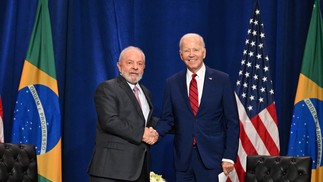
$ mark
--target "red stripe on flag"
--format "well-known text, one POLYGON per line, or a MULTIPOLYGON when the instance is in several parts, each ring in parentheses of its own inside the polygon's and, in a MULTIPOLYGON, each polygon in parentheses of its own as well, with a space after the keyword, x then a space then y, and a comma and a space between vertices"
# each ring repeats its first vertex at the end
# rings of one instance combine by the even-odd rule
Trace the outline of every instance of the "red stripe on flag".
POLYGON ((2 100, 1 95, 0 97, 0 117, 3 118, 3 113, 2 100))
POLYGON ((257 154, 257 152, 250 140, 247 133, 245 132, 244 127, 242 123, 242 121, 240 121, 240 139, 243 147, 247 154, 257 154))
POLYGON ((4 134, 3 119, 3 112, 2 99, 0 95, 0 142, 3 143, 4 141, 4 134))
POLYGON ((240 162, 240 158, 238 155, 235 165, 236 172, 240 181, 240 182, 244 182, 245 176, 245 172, 243 168, 241 163, 240 162))
POLYGON ((275 103, 270 104, 267 108, 267 109, 269 113, 273 119, 277 127, 278 127, 278 123, 276 110, 275 103))
MULTIPOLYGON (((271 139, 270 133, 264 125, 262 120, 260 119, 259 115, 256 115, 255 117, 251 119, 252 122, 260 138, 258 139, 261 139, 265 145, 265 146, 270 154, 273 155, 272 153, 274 153, 274 155, 276 155, 278 150, 276 145, 272 138, 271 139)), ((263 121, 266 122, 268 121, 263 121)), ((249 155, 249 152, 248 153, 249 155)))

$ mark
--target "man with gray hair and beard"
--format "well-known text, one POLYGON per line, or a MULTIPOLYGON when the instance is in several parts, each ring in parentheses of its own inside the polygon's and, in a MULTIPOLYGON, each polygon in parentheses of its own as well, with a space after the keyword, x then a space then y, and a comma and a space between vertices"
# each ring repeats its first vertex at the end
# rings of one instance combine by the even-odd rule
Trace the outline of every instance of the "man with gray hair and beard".
POLYGON ((145 182, 149 182, 149 174, 150 170, 149 163, 149 151, 150 145, 156 142, 158 135, 152 127, 156 124, 156 120, 152 117, 153 109, 153 105, 151 99, 151 93, 146 87, 139 83, 143 75, 145 67, 145 56, 142 50, 137 47, 129 46, 122 51, 117 64, 120 74, 117 78, 105 81, 97 87, 94 99, 98 118, 96 136, 96 144, 90 165, 88 171, 90 175, 90 181, 95 182, 123 182, 128 181, 145 182))

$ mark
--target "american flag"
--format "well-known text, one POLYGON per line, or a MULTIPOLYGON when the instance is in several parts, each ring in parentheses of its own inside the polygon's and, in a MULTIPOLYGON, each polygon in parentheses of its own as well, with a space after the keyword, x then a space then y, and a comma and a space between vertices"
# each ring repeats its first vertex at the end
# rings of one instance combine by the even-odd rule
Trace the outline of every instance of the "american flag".
POLYGON ((243 56, 239 73, 239 77, 236 83, 236 89, 235 91, 239 114, 240 124, 240 134, 238 154, 238 158, 235 165, 235 172, 230 177, 230 181, 244 181, 247 155, 279 155, 280 148, 279 144, 278 123, 276 115, 276 109, 274 99, 274 94, 273 85, 270 74, 269 58, 265 49, 264 45, 265 34, 258 3, 257 1, 251 18, 249 22, 249 26, 247 38, 245 42, 245 47, 243 51, 243 56))

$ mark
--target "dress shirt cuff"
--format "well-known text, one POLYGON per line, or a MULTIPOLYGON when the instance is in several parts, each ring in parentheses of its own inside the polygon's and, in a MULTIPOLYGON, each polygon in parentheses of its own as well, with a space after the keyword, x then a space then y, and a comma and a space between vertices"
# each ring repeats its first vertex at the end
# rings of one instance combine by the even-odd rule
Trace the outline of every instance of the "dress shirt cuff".
POLYGON ((234 161, 230 159, 226 159, 224 158, 223 157, 222 162, 229 162, 233 164, 234 164, 234 161))

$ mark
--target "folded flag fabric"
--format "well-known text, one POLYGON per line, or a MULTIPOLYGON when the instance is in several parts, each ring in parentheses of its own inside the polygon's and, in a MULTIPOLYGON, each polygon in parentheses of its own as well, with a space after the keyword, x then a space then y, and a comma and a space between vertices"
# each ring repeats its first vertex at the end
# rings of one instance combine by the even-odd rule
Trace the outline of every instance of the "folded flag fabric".
POLYGON ((294 108, 291 126, 288 151, 288 155, 293 156, 312 156, 312 176, 311 181, 319 182, 323 181, 323 153, 322 138, 323 116, 323 24, 319 1, 315 0, 314 4, 304 52, 302 65, 297 88, 294 104, 294 108))
POLYGON ((26 58, 23 67, 14 113, 12 143, 18 143, 35 144, 37 155, 38 175, 39 182, 46 182, 51 181, 58 182, 62 181, 61 140, 61 119, 59 103, 58 86, 57 82, 53 46, 50 19, 47 0, 39 0, 34 26, 26 58))

